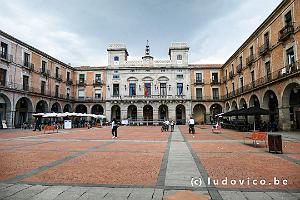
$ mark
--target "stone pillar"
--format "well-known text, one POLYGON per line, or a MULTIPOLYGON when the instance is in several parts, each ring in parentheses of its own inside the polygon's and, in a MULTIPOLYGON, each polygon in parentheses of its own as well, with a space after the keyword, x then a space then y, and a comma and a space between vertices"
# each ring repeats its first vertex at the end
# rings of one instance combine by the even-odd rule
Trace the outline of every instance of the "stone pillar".
POLYGON ((127 119, 128 115, 127 114, 127 107, 124 105, 123 104, 120 108, 121 114, 121 121, 123 119, 127 119))
POLYGON ((168 112, 169 120, 174 120, 175 123, 176 121, 176 110, 175 106, 170 105, 168 108, 168 112))
POLYGON ((5 117, 6 120, 7 128, 14 128, 13 119, 14 115, 14 111, 10 111, 12 110, 6 112, 6 119, 5 117))
POLYGON ((290 116, 289 107, 282 107, 278 109, 279 111, 279 125, 278 123, 279 128, 285 131, 290 131, 291 129, 291 125, 290 116))
POLYGON ((137 118, 138 120, 142 120, 143 118, 143 105, 137 105, 137 118))

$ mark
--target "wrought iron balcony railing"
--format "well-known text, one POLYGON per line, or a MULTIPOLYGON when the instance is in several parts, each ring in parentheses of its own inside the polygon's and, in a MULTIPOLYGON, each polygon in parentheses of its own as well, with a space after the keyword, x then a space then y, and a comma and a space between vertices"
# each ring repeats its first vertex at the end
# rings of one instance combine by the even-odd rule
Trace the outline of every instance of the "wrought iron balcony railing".
POLYGON ((259 54, 262 56, 266 55, 266 53, 267 55, 270 50, 270 46, 269 42, 265 42, 264 44, 259 47, 259 54))
POLYGON ((0 54, 1 61, 2 60, 6 62, 10 62, 9 63, 13 61, 13 55, 11 55, 6 52, 1 51, 0 54))
POLYGON ((279 31, 278 38, 278 39, 281 43, 282 42, 286 40, 290 38, 289 37, 293 34, 294 34, 294 26, 292 22, 287 24, 279 31))

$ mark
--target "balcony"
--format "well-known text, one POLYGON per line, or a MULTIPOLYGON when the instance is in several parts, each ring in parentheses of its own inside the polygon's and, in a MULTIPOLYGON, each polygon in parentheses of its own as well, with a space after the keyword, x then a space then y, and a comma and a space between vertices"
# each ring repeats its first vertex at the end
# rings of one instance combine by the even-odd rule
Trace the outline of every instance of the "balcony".
MULTIPOLYGON (((77 97, 75 100, 79 102, 96 102, 103 101, 103 98, 99 98, 87 97, 77 97)), ((69 98, 72 99, 74 98, 69 98)))
POLYGON ((49 70, 42 68, 40 68, 40 74, 44 76, 45 77, 49 77, 50 72, 49 71, 49 70))
POLYGON ((124 100, 147 100, 151 99, 154 100, 158 100, 171 99, 174 97, 171 95, 151 95, 147 96, 143 95, 126 95, 121 99, 124 100))
POLYGON ((241 73, 242 71, 242 65, 241 62, 238 66, 237 64, 237 73, 241 73))
POLYGON ((67 86, 68 85, 72 85, 73 83, 73 81, 69 79, 66 81, 67 86))
POLYGON ((61 74, 55 74, 55 77, 54 78, 58 81, 62 81, 62 77, 61 74))
POLYGON ((219 79, 211 79, 211 85, 220 85, 221 84, 221 80, 219 79))
POLYGON ((34 64, 26 61, 23 61, 23 66, 21 67, 30 71, 33 71, 34 69, 34 64))
POLYGON ((13 61, 13 55, 11 55, 5 52, 1 51, 0 56, 1 60, 2 60, 9 63, 13 61))
POLYGON ((254 54, 250 54, 252 55, 248 55, 250 56, 246 58, 246 62, 247 66, 251 66, 253 63, 255 59, 255 58, 254 54))
POLYGON ((213 100, 216 101, 220 100, 220 97, 218 96, 213 96, 213 100))
POLYGON ((283 42, 289 39, 292 34, 294 34, 294 27, 293 23, 289 23, 287 24, 279 31, 278 40, 279 42, 283 42))
POLYGON ((226 74, 223 78, 223 83, 226 83, 228 80, 228 78, 226 74))
POLYGON ((194 102, 195 100, 198 101, 220 101, 221 100, 220 96, 197 96, 193 98, 194 102))
POLYGON ((78 86, 85 87, 86 85, 86 84, 85 80, 79 80, 77 83, 78 86))
POLYGON ((102 86, 103 85, 103 81, 101 80, 94 80, 93 85, 94 87, 98 86, 102 86))
POLYGON ((203 85, 204 83, 203 79, 197 79, 199 80, 196 79, 194 83, 194 85, 203 85))
POLYGON ((232 79, 233 79, 234 75, 234 73, 235 72, 231 71, 229 73, 229 78, 232 79))
POLYGON ((262 46, 259 47, 259 53, 262 57, 263 56, 269 53, 270 49, 270 47, 269 42, 264 43, 262 46))

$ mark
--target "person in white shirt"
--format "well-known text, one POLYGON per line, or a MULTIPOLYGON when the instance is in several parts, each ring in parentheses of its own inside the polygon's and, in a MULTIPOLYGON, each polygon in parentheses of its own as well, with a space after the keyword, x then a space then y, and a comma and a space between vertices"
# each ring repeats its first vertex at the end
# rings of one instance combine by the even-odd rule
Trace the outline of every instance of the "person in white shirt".
POLYGON ((116 119, 113 119, 111 124, 112 132, 113 137, 111 138, 114 138, 112 139, 117 138, 117 131, 118 125, 116 121, 116 119))
POLYGON ((163 123, 165 123, 167 131, 169 131, 169 126, 170 122, 167 120, 163 123))
POLYGON ((195 131, 193 131, 194 129, 195 122, 193 118, 194 117, 190 117, 189 121, 188 122, 189 128, 189 132, 190 134, 192 131, 193 135, 195 131))
POLYGON ((171 126, 171 132, 175 131, 174 130, 175 121, 174 123, 173 119, 170 124, 171 126))

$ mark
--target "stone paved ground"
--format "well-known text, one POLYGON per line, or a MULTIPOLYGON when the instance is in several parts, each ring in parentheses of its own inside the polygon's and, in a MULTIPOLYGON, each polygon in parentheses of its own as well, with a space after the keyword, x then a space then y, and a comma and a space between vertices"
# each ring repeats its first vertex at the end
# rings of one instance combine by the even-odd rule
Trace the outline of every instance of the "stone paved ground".
POLYGON ((54 134, 44 134, 40 132, 13 130, 0 131, 0 199, 137 199, 187 199, 192 196, 200 199, 300 199, 300 133, 284 133, 284 154, 270 154, 261 142, 256 148, 248 141, 244 144, 244 133, 224 129, 221 134, 212 134, 208 126, 197 127, 195 136, 188 134, 186 126, 178 126, 173 133, 160 133, 160 127, 120 127, 118 139, 111 139, 110 127, 90 129, 84 129, 62 130, 54 134), (287 179, 288 183, 285 187, 283 184, 276 185, 272 184, 258 185, 221 184, 222 180, 236 180, 249 178, 258 180, 265 179, 268 183, 272 181, 274 176, 280 180, 287 179))

